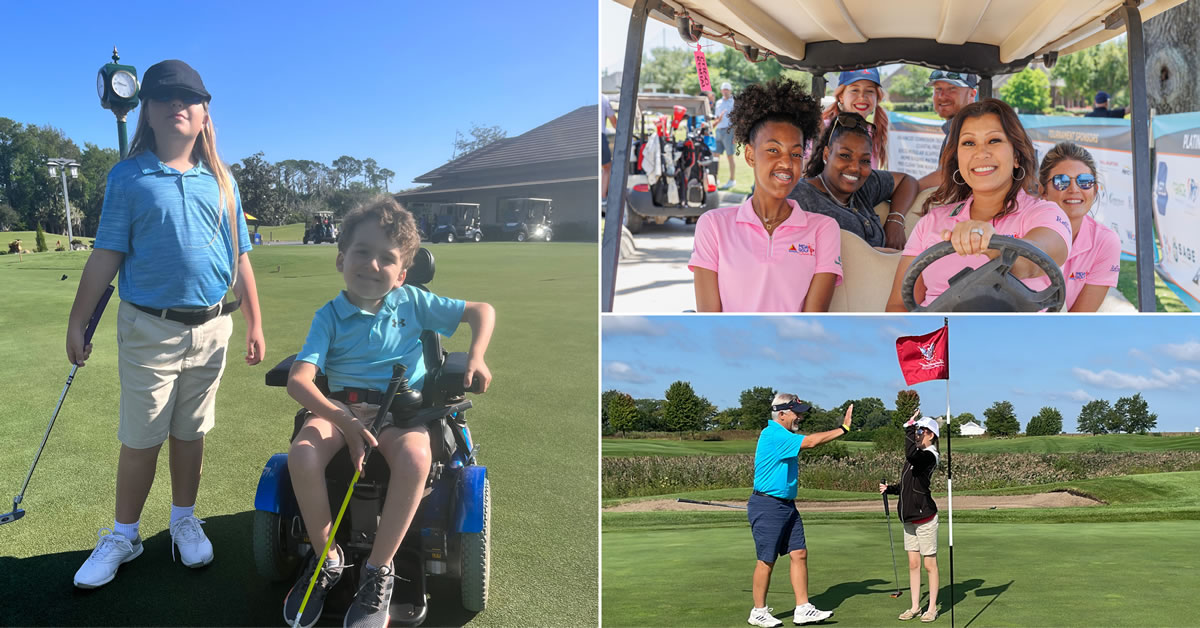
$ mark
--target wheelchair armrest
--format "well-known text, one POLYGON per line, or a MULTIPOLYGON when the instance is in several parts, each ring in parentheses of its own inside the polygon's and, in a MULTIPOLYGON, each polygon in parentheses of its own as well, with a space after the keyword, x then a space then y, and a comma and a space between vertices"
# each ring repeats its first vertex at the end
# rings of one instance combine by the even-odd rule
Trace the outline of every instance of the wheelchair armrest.
POLYGON ((396 417, 394 414, 393 424, 398 427, 403 428, 409 428, 429 423, 457 413, 462 412, 472 407, 472 401, 466 400, 451 405, 428 408, 423 408, 407 418, 396 417))
POLYGON ((286 387, 290 370, 297 354, 293 354, 286 358, 270 369, 265 376, 265 382, 267 386, 280 387, 286 387))
MULTIPOLYGON (((289 375, 297 354, 292 354, 270 369, 265 376, 265 382, 267 386, 278 387, 286 387, 288 383, 289 375)), ((319 370, 314 380, 319 390, 324 394, 329 395, 326 376, 319 370)))
POLYGON ((435 399, 447 399, 461 397, 466 392, 481 393, 482 382, 477 376, 469 388, 463 386, 463 381, 467 368, 468 357, 466 352, 453 352, 447 354, 440 369, 438 369, 434 385, 435 399))

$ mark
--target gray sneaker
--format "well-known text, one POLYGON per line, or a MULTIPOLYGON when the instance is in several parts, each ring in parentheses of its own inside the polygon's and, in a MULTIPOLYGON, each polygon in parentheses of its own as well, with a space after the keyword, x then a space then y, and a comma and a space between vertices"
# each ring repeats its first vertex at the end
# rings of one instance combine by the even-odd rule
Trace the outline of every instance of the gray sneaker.
MULTIPOLYGON (((332 587, 340 580, 344 567, 345 555, 338 546, 337 551, 340 558, 339 563, 334 567, 328 559, 322 561, 320 572, 301 617, 300 626, 308 628, 317 622, 322 612, 325 599, 332 587)), ((304 598, 317 566, 317 556, 311 554, 301 575, 287 595, 284 607, 284 619, 289 626, 294 624, 304 598)))
POLYGON ((389 609, 395 580, 402 579, 394 574, 393 563, 374 569, 364 564, 357 593, 344 618, 344 628, 385 628, 389 621, 389 609))

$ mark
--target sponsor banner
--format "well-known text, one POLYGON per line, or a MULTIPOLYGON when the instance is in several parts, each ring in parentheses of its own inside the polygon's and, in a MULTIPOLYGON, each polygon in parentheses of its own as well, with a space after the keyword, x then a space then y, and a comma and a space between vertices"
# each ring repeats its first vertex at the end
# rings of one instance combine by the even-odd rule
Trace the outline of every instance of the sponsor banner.
POLYGON ((945 136, 941 128, 942 121, 912 116, 897 112, 889 112, 888 151, 888 164, 892 170, 908 174, 918 179, 937 169, 941 146, 945 136))
POLYGON ((1154 121, 1156 157, 1153 197, 1155 209, 1154 215, 1160 251, 1158 270, 1168 284, 1193 311, 1197 310, 1200 297, 1200 112, 1157 116, 1154 121))

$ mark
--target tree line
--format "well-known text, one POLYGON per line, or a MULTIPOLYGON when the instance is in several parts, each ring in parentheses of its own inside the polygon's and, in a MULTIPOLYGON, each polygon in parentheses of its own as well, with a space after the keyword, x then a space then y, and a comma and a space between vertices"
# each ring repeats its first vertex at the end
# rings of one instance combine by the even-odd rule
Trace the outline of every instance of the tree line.
MULTIPOLYGON (((740 392, 738 406, 720 410, 706 398, 696 393, 688 381, 675 381, 667 388, 664 399, 638 398, 616 389, 605 390, 601 399, 601 426, 603 434, 635 432, 688 432, 734 430, 760 430, 767 426, 775 391, 768 387, 753 387, 740 392)), ((897 394, 893 409, 888 409, 879 397, 849 399, 834 408, 825 409, 805 399, 812 407, 802 425, 803 432, 816 432, 834 429, 840 424, 849 405, 855 405, 852 432, 876 433, 880 431, 897 431, 921 404, 919 394, 914 390, 901 390, 897 394)), ((1147 401, 1139 393, 1129 397, 1121 397, 1114 405, 1105 400, 1095 400, 1084 405, 1077 420, 1079 433, 1146 433, 1156 428, 1157 414, 1149 412, 1147 401)), ((985 432, 993 436, 1016 436, 1021 434, 1021 425, 1011 402, 1004 400, 995 402, 983 412, 985 432)), ((1062 434, 1062 414, 1056 407, 1044 406, 1027 422, 1025 436, 1062 434)), ((948 431, 953 435, 961 435, 961 425, 977 421, 973 413, 966 412, 953 415, 948 423, 948 431)), ((928 415, 945 422, 945 415, 928 415)))
MULTIPOLYGON (((0 231, 33 230, 40 225, 51 233, 67 233, 60 177, 50 175, 46 163, 49 158, 69 158, 80 163, 78 178, 67 177, 73 233, 84 236, 94 236, 99 220, 108 172, 119 160, 118 150, 85 143, 82 149, 59 129, 22 123, 0 116, 0 231)), ((315 211, 330 211, 340 215, 373 195, 388 191, 389 184, 397 175, 371 158, 360 159, 344 155, 327 164, 308 160, 289 159, 271 163, 259 152, 229 165, 238 184, 244 210, 266 225, 302 222, 315 211)))

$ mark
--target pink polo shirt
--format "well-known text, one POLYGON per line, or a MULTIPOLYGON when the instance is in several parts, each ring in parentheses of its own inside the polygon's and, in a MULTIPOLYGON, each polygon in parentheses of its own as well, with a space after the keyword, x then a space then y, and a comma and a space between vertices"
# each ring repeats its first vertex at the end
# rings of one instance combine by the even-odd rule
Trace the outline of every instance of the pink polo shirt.
POLYGON ((717 273, 722 310, 728 312, 801 312, 813 277, 816 273, 835 273, 837 285, 841 283, 840 236, 837 222, 832 218, 803 211, 794 199, 786 199, 793 209, 791 215, 769 235, 754 211, 749 197, 739 206, 722 208, 705 212, 697 222, 689 269, 704 268, 717 273))
MULTIPOLYGON (((1034 228, 1046 226, 1063 236, 1070 252, 1071 234, 1070 224, 1065 214, 1057 204, 1031 196, 1022 190, 1017 195, 1017 211, 993 222, 995 234, 1021 238, 1034 228)), ((955 224, 970 219, 970 212, 973 196, 963 202, 933 208, 920 219, 910 235, 902 255, 915 257, 930 247, 942 241, 942 230, 952 230, 955 224)), ((989 261, 986 255, 961 256, 953 253, 932 263, 922 274, 927 291, 921 305, 926 306, 947 289, 950 278, 966 267, 977 268, 989 261)), ((1049 277, 1043 276, 1021 280, 1031 289, 1037 292, 1050 286, 1049 277)))
POLYGON ((1089 216, 1085 216, 1080 226, 1079 233, 1073 241, 1068 259, 1062 268, 1067 287, 1066 306, 1068 310, 1072 307, 1085 284, 1113 287, 1117 286, 1120 267, 1121 243, 1118 235, 1107 227, 1098 223, 1089 216))

